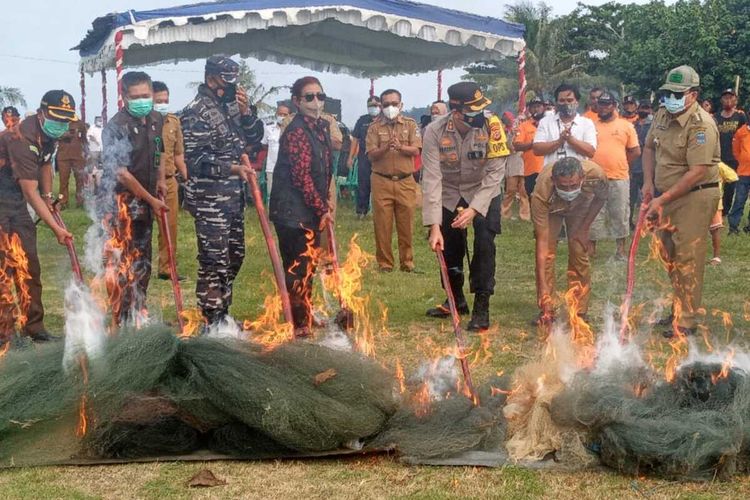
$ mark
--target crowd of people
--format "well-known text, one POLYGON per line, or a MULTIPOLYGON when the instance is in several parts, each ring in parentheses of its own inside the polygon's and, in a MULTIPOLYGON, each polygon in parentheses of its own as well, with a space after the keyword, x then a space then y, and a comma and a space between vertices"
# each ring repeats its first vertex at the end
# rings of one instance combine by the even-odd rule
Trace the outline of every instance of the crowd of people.
MULTIPOLYGON (((721 110, 712 116, 699 100, 700 78, 692 68, 683 65, 669 72, 658 103, 615 94, 599 87, 589 91, 586 112, 579 113, 581 94, 576 85, 560 84, 550 101, 530 98, 523 114, 489 112, 491 102, 475 82, 465 81, 448 88, 448 102, 435 101, 420 124, 405 114, 400 90, 389 89, 365 99, 366 109, 351 132, 334 116, 325 112, 327 97, 319 79, 302 77, 291 88, 291 100, 279 104, 271 122, 264 124, 238 80, 240 66, 229 57, 213 56, 206 61, 204 81, 193 100, 179 114, 171 114, 169 87, 141 72, 127 72, 122 79, 123 108, 105 124, 98 117, 90 128, 76 118, 74 97, 63 91, 49 91, 36 112, 21 121, 18 111, 10 107, 1 112, 6 129, 0 137, 0 227, 5 234, 17 234, 29 261, 29 277, 22 277, 32 298, 22 333, 39 342, 51 339, 44 326, 35 226, 26 204, 51 228, 61 245, 73 236, 51 216, 71 203, 69 188, 71 174, 75 182, 75 204, 81 207, 92 192, 96 218, 102 222, 103 237, 123 239, 123 252, 105 259, 127 259, 128 266, 117 266, 119 278, 108 283, 111 312, 115 325, 125 324, 145 309, 152 262, 151 247, 153 218, 166 211, 171 241, 176 242, 181 189, 185 191, 182 205, 193 217, 198 250, 197 302, 208 328, 230 321, 233 286, 245 256, 245 184, 251 176, 262 175, 269 197, 269 217, 275 228, 291 301, 295 336, 308 337, 318 322, 312 313, 311 289, 317 262, 309 248, 326 247, 325 228, 336 220, 337 178, 356 167, 355 209, 358 220, 372 214, 377 267, 386 274, 397 268, 391 241, 395 224, 400 272, 419 272, 413 259, 414 221, 421 190, 423 225, 428 229, 430 249, 444 253, 450 285, 460 314, 471 315, 467 328, 476 332, 490 327, 489 301, 495 289, 496 240, 503 218, 512 220, 516 201, 520 219, 534 223, 538 326, 555 320, 555 258, 559 240, 568 242, 567 288, 578 297, 578 314, 586 320, 591 286, 591 262, 600 240, 616 241, 615 260, 627 260, 627 242, 642 202, 651 226, 658 234, 674 289, 674 311, 662 321, 668 335, 694 333, 698 323, 708 234, 714 240, 713 264, 720 264, 719 231, 728 215, 729 235, 737 235, 750 188, 750 129, 732 88, 721 94, 721 110), (469 290, 474 296, 471 309, 464 291, 464 261, 470 253, 469 290), (53 165, 59 176, 59 199, 52 193, 53 165), (473 229, 473 252, 468 252, 468 227, 473 229)), ((0 343, 12 334, 12 294, 0 289, 0 343)), ((161 234, 157 278, 170 279, 166 239, 161 234)), ((429 317, 449 317, 449 300, 427 311, 429 317)), ((750 234, 750 219, 742 231, 750 234)))

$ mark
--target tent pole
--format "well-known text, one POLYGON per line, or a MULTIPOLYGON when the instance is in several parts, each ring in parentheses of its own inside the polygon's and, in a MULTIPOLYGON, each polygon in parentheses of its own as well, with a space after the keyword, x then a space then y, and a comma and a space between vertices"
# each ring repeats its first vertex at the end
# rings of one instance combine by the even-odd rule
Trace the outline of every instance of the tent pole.
POLYGON ((527 82, 525 72, 525 47, 520 52, 518 58, 518 66, 519 88, 518 115, 520 115, 525 112, 526 108, 526 98, 527 82))
POLYGON ((81 94, 80 111, 81 119, 84 124, 86 123, 86 95, 85 78, 85 74, 82 66, 81 68, 80 73, 80 86, 81 94))
POLYGON ((122 75, 124 51, 122 47, 123 32, 122 30, 115 33, 115 65, 117 82, 118 110, 122 109, 124 105, 123 100, 121 82, 122 84, 122 75))
POLYGON ((375 83, 374 85, 375 80, 374 78, 370 78, 370 97, 373 97, 375 94, 375 83))
POLYGON ((437 99, 438 101, 442 101, 442 73, 442 69, 438 70, 437 79, 437 99))
POLYGON ((102 110, 101 114, 102 120, 103 125, 106 125, 108 120, 107 86, 107 78, 106 69, 101 69, 101 79, 102 85, 101 89, 102 93, 102 110))

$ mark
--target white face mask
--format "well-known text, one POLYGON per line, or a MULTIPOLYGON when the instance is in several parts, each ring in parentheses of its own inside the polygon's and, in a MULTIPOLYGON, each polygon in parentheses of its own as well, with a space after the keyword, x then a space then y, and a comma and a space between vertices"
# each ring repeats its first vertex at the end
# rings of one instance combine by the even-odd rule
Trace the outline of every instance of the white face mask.
POLYGON ((380 108, 376 106, 372 106, 367 108, 369 116, 374 117, 378 116, 380 113, 380 108))
POLYGON ((280 125, 283 123, 286 118, 286 116, 282 115, 277 115, 276 118, 276 123, 280 125))
POLYGON ((316 99, 311 102, 308 102, 304 99, 300 99, 299 108, 301 113, 306 116, 313 118, 320 118, 321 115, 324 108, 325 102, 319 101, 316 99))
POLYGON ((581 194, 582 188, 580 187, 575 190, 569 191, 565 191, 560 189, 556 187, 556 192, 559 197, 563 200, 567 202, 572 202, 581 194))
POLYGON ((399 107, 393 106, 389 106, 383 109, 383 113, 386 118, 390 120, 394 120, 400 114, 400 110, 399 107))
POLYGON ((163 115, 167 115, 169 108, 169 103, 158 103, 154 104, 153 109, 163 115))

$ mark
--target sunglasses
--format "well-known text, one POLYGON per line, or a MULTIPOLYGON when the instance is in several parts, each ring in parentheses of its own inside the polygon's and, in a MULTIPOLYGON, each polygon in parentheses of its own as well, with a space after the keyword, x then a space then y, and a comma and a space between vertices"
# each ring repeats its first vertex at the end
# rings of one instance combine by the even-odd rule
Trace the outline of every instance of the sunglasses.
POLYGON ((326 101, 327 95, 324 93, 310 93, 303 96, 302 96, 306 102, 312 102, 316 97, 319 102, 323 102, 326 101))
POLYGON ((222 80, 226 83, 232 84, 237 82, 238 76, 238 74, 233 72, 224 72, 219 75, 222 80))
POLYGON ((688 90, 688 91, 681 92, 665 91, 663 94, 664 97, 668 97, 671 95, 676 99, 681 99, 687 94, 693 92, 692 90, 688 90))

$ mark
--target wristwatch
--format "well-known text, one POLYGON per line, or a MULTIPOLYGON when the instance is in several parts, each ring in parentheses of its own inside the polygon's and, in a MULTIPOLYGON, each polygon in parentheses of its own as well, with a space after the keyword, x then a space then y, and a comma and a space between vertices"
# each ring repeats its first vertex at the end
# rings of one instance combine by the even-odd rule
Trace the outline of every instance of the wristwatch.
POLYGON ((52 201, 53 199, 54 201, 54 194, 51 192, 47 193, 43 193, 42 192, 41 197, 52 201))

